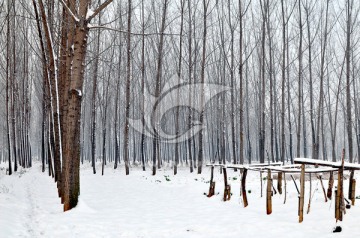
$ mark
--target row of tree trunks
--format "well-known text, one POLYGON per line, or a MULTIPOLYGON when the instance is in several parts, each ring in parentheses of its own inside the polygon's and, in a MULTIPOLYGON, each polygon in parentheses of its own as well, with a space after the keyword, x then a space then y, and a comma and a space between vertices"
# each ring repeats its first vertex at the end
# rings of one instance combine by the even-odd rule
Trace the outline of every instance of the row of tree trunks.
POLYGON ((10 175, 18 170, 19 165, 26 168, 31 166, 31 151, 29 138, 30 118, 30 112, 31 106, 30 99, 32 92, 29 88, 32 84, 29 75, 29 44, 26 42, 29 38, 27 30, 28 22, 26 19, 20 19, 16 16, 24 13, 24 10, 20 11, 17 7, 17 2, 13 0, 2 1, 1 8, 2 12, 6 14, 3 21, 3 33, 5 45, 3 46, 4 54, 3 73, 4 85, 4 118, 4 143, 3 148, 8 161, 7 173, 10 175), (22 31, 22 35, 19 37, 18 31, 22 31), (19 49, 21 53, 19 55, 19 49))

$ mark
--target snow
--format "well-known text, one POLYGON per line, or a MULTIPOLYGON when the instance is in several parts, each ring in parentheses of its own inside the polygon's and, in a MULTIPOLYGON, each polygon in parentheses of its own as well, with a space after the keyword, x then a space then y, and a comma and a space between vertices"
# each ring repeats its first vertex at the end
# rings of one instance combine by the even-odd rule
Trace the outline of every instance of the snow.
POLYGON ((77 93, 77 94, 80 98, 82 95, 82 91, 79 89, 75 89, 77 93))
MULTIPOLYGON (((287 180, 287 202, 283 205, 284 195, 275 194, 272 199, 273 211, 272 215, 266 215, 265 189, 260 197, 260 184, 259 172, 248 171, 247 186, 249 206, 244 208, 239 194, 240 182, 239 173, 229 169, 228 173, 233 195, 230 201, 222 202, 224 184, 223 175, 219 173, 219 168, 215 168, 214 179, 216 181, 215 196, 208 198, 203 194, 208 192, 210 175, 210 167, 204 167, 203 174, 189 173, 189 169, 180 167, 177 175, 173 177, 171 168, 164 168, 158 171, 156 176, 151 176, 151 170, 143 172, 139 166, 131 169, 130 175, 126 176, 123 166, 113 171, 111 162, 107 165, 104 177, 99 174, 93 175, 91 166, 85 163, 81 168, 81 192, 78 207, 64 213, 58 197, 55 182, 45 173, 41 173, 41 165, 35 162, 33 168, 21 170, 8 177, 4 168, 0 169, 0 237, 155 237, 207 237, 355 237, 360 233, 358 218, 360 211, 360 201, 356 200, 356 205, 348 210, 341 225, 343 231, 333 235, 332 230, 336 224, 334 217, 334 202, 330 201, 326 203, 318 180, 312 181, 313 195, 310 214, 304 214, 304 222, 299 225, 297 212, 298 196, 292 181, 287 180)), ((306 183, 305 211, 307 207, 309 183, 306 183)), ((347 196, 347 179, 344 191, 347 196)), ((357 191, 360 191, 360 183, 357 183, 357 191)), ((266 181, 262 180, 264 189, 266 181)), ((0 167, 7 166, 3 162, 0 167)), ((98 164, 98 172, 102 164, 98 164)), ((356 170, 355 177, 360 173, 356 170)), ((326 179, 323 184, 328 185, 326 179)), ((276 188, 276 179, 273 184, 276 188)))
POLYGON ((94 11, 93 10, 89 8, 87 12, 86 19, 89 19, 94 13, 94 11))
POLYGON ((298 163, 313 164, 318 164, 326 166, 338 167, 341 166, 341 162, 333 162, 321 160, 312 159, 308 158, 295 158, 294 161, 294 163, 298 163))
MULTIPOLYGON (((329 166, 337 168, 341 167, 341 162, 332 162, 328 161, 320 160, 305 158, 295 158, 294 161, 295 163, 302 164, 316 164, 325 166, 329 166)), ((344 167, 345 169, 349 169, 360 170, 360 164, 356 164, 347 162, 344 162, 344 167)))

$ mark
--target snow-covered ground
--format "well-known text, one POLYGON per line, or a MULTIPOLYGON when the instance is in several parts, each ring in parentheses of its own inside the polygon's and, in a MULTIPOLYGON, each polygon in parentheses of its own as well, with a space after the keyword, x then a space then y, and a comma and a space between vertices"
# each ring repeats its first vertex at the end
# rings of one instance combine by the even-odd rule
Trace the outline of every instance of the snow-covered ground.
MULTIPOLYGON (((360 232, 359 220, 360 210, 360 200, 356 200, 356 205, 348 210, 341 225, 343 230, 341 233, 332 233, 332 229, 336 225, 334 217, 334 202, 329 201, 325 204, 320 183, 315 179, 312 184, 314 195, 311 204, 310 214, 305 214, 303 223, 298 224, 297 207, 298 202, 296 190, 292 181, 287 181, 287 202, 283 205, 284 195, 273 195, 273 214, 266 215, 265 196, 260 197, 260 180, 259 173, 249 171, 247 185, 249 206, 244 209, 239 192, 239 173, 228 170, 233 195, 230 201, 222 202, 223 184, 223 175, 216 172, 216 195, 209 199, 203 194, 208 192, 210 173, 208 168, 204 168, 203 174, 189 173, 188 168, 181 168, 178 175, 173 176, 170 167, 159 170, 156 176, 152 176, 150 171, 143 172, 140 168, 132 168, 130 175, 126 176, 123 168, 113 170, 109 164, 103 177, 99 174, 93 175, 90 165, 81 165, 81 193, 79 204, 75 209, 64 213, 53 180, 41 172, 40 164, 36 163, 31 169, 21 169, 12 176, 6 176, 4 169, 0 170, 0 237, 112 237, 182 237, 302 237, 356 237, 360 232)), ((309 184, 306 185, 305 212, 308 205, 309 184)), ((345 193, 347 194, 347 181, 345 181, 345 193)), ((356 189, 360 192, 360 181, 356 189)), ((327 180, 323 182, 327 189, 327 180)), ((0 163, 0 168, 6 165, 0 163)))

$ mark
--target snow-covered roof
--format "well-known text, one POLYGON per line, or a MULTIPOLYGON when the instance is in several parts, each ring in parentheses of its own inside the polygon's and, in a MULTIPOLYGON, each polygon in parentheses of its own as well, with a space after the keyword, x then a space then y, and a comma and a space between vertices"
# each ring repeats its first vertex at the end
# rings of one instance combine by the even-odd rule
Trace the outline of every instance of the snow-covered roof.
MULTIPOLYGON (((341 162, 333 162, 320 160, 305 158, 295 158, 294 161, 295 164, 307 164, 312 165, 327 166, 335 168, 341 168, 341 162)), ((360 170, 360 164, 357 164, 345 162, 344 165, 344 169, 347 170, 360 170)))

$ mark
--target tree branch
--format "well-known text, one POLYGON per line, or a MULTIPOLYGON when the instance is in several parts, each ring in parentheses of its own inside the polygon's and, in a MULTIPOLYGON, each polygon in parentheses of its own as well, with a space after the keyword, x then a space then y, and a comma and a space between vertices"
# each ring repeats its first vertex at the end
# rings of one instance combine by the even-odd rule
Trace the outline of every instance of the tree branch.
POLYGON ((79 22, 78 16, 77 18, 76 16, 67 5, 63 0, 60 0, 60 2, 66 10, 71 17, 72 17, 75 22, 79 22))
POLYGON ((89 22, 98 14, 112 2, 114 0, 107 0, 102 4, 95 10, 94 11, 86 20, 89 22))
MULTIPOLYGON (((128 33, 128 31, 124 30, 117 29, 105 26, 93 25, 89 24, 89 29, 101 29, 110 30, 126 34, 128 33)), ((138 36, 145 36, 162 35, 174 36, 178 36, 181 34, 167 33, 138 33, 130 32, 131 35, 138 36)))

